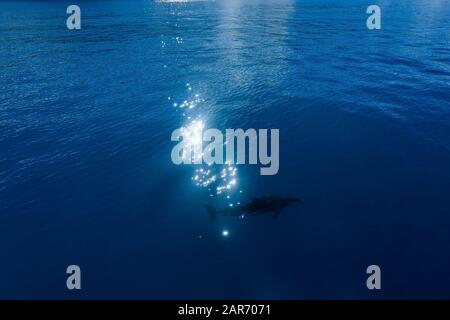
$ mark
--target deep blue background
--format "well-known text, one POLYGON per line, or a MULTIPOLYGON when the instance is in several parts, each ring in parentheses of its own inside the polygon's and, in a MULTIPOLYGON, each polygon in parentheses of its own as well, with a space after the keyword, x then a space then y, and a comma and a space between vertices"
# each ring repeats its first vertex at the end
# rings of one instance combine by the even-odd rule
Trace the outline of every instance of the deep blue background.
POLYGON ((445 0, 382 1, 278 0, 165 3, 114 0, 110 1, 76 1, 82 12, 82 30, 70 31, 65 27, 67 1, 0 2, 0 298, 343 298, 450 298, 450 2, 445 0), (258 166, 239 166, 237 186, 228 193, 210 197, 207 189, 195 186, 192 179, 194 167, 172 165, 170 132, 189 122, 188 117, 201 117, 209 128, 281 128, 280 172, 275 177, 260 176, 258 166), (275 221, 268 216, 225 219, 210 224, 203 204, 210 203, 220 208, 230 201, 247 201, 250 197, 277 194, 299 196, 305 203, 288 209, 275 221), (67 265, 78 264, 82 269, 82 290, 76 293, 65 288, 67 265), (383 290, 375 292, 365 289, 367 265, 381 265, 383 290), (366 6, 376 3, 382 7, 382 31, 366 29, 366 6), (197 93, 201 101, 189 112, 171 104, 193 99, 197 93), (229 230, 229 237, 221 236, 224 229, 229 230))

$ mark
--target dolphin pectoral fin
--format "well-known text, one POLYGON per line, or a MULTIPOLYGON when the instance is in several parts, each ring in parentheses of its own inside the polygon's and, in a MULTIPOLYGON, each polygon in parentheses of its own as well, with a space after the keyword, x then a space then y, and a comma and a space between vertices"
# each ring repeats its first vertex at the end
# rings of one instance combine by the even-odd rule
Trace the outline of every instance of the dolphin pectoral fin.
POLYGON ((281 213, 281 210, 279 209, 277 210, 276 210, 273 212, 272 219, 277 219, 281 213))
POLYGON ((211 223, 213 223, 215 220, 217 216, 217 211, 214 207, 210 205, 206 205, 206 206, 211 223))

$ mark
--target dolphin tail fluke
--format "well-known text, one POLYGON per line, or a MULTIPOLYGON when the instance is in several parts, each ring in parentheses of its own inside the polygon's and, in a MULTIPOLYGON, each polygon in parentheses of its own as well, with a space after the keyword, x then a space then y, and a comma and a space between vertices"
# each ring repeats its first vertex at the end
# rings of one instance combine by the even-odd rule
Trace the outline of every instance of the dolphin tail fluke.
POLYGON ((217 214, 216 210, 213 206, 209 205, 206 205, 207 211, 208 209, 208 214, 211 222, 214 222, 216 218, 217 214))

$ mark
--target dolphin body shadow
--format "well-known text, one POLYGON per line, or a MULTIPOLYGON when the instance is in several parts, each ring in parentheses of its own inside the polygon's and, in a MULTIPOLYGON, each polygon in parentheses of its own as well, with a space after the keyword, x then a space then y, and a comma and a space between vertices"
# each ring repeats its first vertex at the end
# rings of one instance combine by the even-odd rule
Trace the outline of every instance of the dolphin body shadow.
POLYGON ((266 196, 264 197, 254 198, 246 204, 244 204, 219 210, 210 205, 206 205, 209 217, 211 222, 214 222, 218 216, 229 216, 236 217, 244 215, 257 215, 266 214, 270 213, 275 220, 280 214, 282 210, 287 207, 294 203, 302 203, 303 201, 297 198, 293 197, 266 196))

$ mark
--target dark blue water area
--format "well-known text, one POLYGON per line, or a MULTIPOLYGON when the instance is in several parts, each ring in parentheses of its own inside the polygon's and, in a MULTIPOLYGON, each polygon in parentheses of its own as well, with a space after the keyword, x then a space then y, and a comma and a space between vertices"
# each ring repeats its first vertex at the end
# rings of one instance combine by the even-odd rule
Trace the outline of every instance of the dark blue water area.
MULTIPOLYGON (((367 30, 367 1, 279 0, 169 2, 115 1, 77 1, 82 13, 82 30, 66 29, 66 1, 0 2, 0 298, 119 298, 354 299, 450 298, 450 1, 373 1, 382 8, 382 30, 367 30), (258 165, 236 165, 235 185, 221 193, 196 185, 196 165, 173 165, 170 155, 174 144, 170 139, 172 131, 193 121, 200 118, 208 128, 280 128, 280 170, 276 176, 260 176, 258 165), (270 216, 220 217, 212 224, 203 205, 210 204, 219 208, 265 195, 299 196, 304 202, 285 209, 277 220, 270 216), (374 263, 382 267, 382 290, 369 291, 366 287, 366 267, 374 263), (82 291, 66 290, 66 268, 73 263, 82 269, 82 291)), ((220 173, 224 166, 214 165, 210 169, 220 173)))

